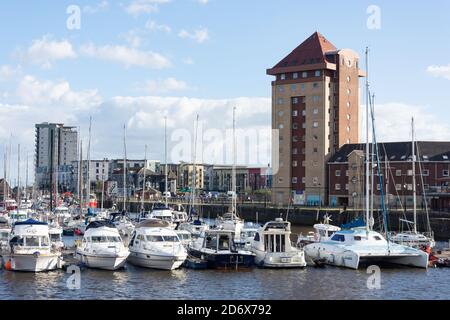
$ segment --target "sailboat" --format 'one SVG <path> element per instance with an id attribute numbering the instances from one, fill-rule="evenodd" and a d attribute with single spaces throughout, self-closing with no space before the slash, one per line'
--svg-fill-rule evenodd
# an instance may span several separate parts
<path id="1" fill-rule="evenodd" d="M 198 237 L 205 231 L 209 230 L 209 225 L 202 220 L 195 210 L 196 194 L 196 173 L 197 169 L 196 163 L 197 141 L 198 129 L 199 115 L 197 115 L 194 131 L 194 137 L 193 164 L 192 177 L 191 196 L 191 200 L 188 218 L 186 222 L 180 224 L 178 229 L 187 231 L 191 233 L 194 238 Z"/>
<path id="2" fill-rule="evenodd" d="M 391 235 L 391 239 L 393 242 L 417 248 L 433 248 L 436 244 L 431 231 L 427 234 L 422 233 L 418 232 L 417 223 L 417 199 L 416 166 L 416 147 L 415 136 L 414 119 L 413 117 L 411 122 L 412 132 L 412 175 L 413 201 L 413 222 L 405 219 L 401 219 L 401 222 L 404 222 L 409 225 L 412 225 L 413 230 L 396 233 Z"/>
<path id="3" fill-rule="evenodd" d="M 239 217 L 237 213 L 237 204 L 236 181 L 236 131 L 235 133 L 236 122 L 235 118 L 236 106 L 233 109 L 233 155 L 232 178 L 232 192 L 231 190 L 232 199 L 231 212 L 226 213 L 221 217 L 216 220 L 216 223 L 221 229 L 231 231 L 234 233 L 234 241 L 239 242 L 240 240 L 241 232 L 244 227 L 244 220 Z"/>
<path id="4" fill-rule="evenodd" d="M 373 213 L 370 209 L 370 189 L 369 180 L 370 170 L 369 166 L 371 159 L 369 151 L 369 107 L 371 112 L 373 145 L 375 148 L 376 157 L 378 164 L 378 170 L 380 170 L 380 163 L 378 153 L 378 149 L 375 138 L 374 114 L 372 101 L 370 95 L 368 77 L 368 49 L 366 49 L 366 92 L 367 96 L 366 107 L 366 181 L 365 222 L 365 226 L 346 229 L 335 232 L 330 239 L 316 243 L 309 244 L 304 247 L 307 257 L 315 262 L 319 261 L 322 263 L 346 268 L 357 269 L 363 265 L 369 265 L 377 263 L 386 263 L 427 269 L 428 265 L 428 253 L 414 248 L 394 243 L 388 237 L 387 239 L 380 233 L 373 230 Z M 384 217 L 384 226 L 387 236 L 387 214 L 382 193 L 381 199 Z M 383 186 L 382 175 L 378 174 L 381 191 Z"/>

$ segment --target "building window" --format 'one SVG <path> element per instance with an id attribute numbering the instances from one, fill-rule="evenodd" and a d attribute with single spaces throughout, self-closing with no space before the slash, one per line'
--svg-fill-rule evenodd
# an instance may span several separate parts
<path id="1" fill-rule="evenodd" d="M 320 101 L 320 97 L 315 95 L 312 97 L 314 103 L 315 102 L 319 102 Z"/>
<path id="2" fill-rule="evenodd" d="M 294 142 L 298 142 L 298 137 L 294 135 L 292 138 L 293 143 Z"/>
<path id="3" fill-rule="evenodd" d="M 298 104 L 298 98 L 296 97 L 295 96 L 292 100 L 293 104 Z"/>
<path id="4" fill-rule="evenodd" d="M 302 179 L 302 183 L 306 183 L 306 178 L 304 176 Z"/>
<path id="5" fill-rule="evenodd" d="M 342 176 L 341 175 L 341 171 L 340 170 L 336 170 L 335 172 L 335 176 L 338 177 Z"/>
<path id="6" fill-rule="evenodd" d="M 314 147 L 316 148 L 313 148 L 313 152 L 316 153 L 318 152 L 318 148 Z"/>
<path id="7" fill-rule="evenodd" d="M 301 84 L 301 90 L 304 91 L 305 91 L 305 84 Z"/>
<path id="8" fill-rule="evenodd" d="M 351 81 L 351 77 L 349 76 L 348 75 L 346 79 L 348 83 L 349 82 Z"/>
<path id="9" fill-rule="evenodd" d="M 278 89 L 279 92 L 284 92 L 284 87 L 283 86 L 279 86 Z"/>
<path id="10" fill-rule="evenodd" d="M 411 184 L 407 184 L 407 189 L 408 191 L 412 191 L 413 189 L 413 185 Z"/>
<path id="11" fill-rule="evenodd" d="M 401 184 L 396 184 L 395 187 L 396 191 L 401 191 L 402 187 L 401 189 Z"/>
<path id="12" fill-rule="evenodd" d="M 278 128 L 279 126 L 279 129 L 284 129 L 284 125 L 283 124 L 279 124 Z"/>
<path id="13" fill-rule="evenodd" d="M 348 191 L 349 189 L 349 184 L 345 184 L 345 190 Z"/>
<path id="14" fill-rule="evenodd" d="M 347 95 L 350 95 L 351 93 L 351 89 L 347 89 Z"/>
<path id="15" fill-rule="evenodd" d="M 335 184 L 335 190 L 339 191 L 340 189 L 341 191 L 341 185 L 339 184 Z"/>
<path id="16" fill-rule="evenodd" d="M 279 184 L 283 183 L 283 178 L 280 177 L 278 180 L 278 183 L 281 183 Z"/>
<path id="17" fill-rule="evenodd" d="M 347 132 L 350 132 L 351 129 L 350 126 L 347 126 Z"/>
<path id="18" fill-rule="evenodd" d="M 296 85 L 294 84 L 293 83 L 290 87 L 291 91 L 294 92 L 296 91 Z"/>
<path id="19" fill-rule="evenodd" d="M 278 101 L 278 105 L 283 105 L 284 101 L 283 98 L 279 98 Z"/>
<path id="20" fill-rule="evenodd" d="M 306 167 L 306 161 L 302 161 L 302 167 Z"/>
<path id="21" fill-rule="evenodd" d="M 306 115 L 306 110 L 302 110 L 302 116 L 305 117 Z"/>
<path id="22" fill-rule="evenodd" d="M 298 166 L 298 162 L 294 160 L 293 162 L 292 160 L 292 165 L 293 167 L 297 167 Z"/>
<path id="23" fill-rule="evenodd" d="M 423 176 L 429 176 L 429 171 L 430 170 L 427 169 L 423 170 Z"/>
<path id="24" fill-rule="evenodd" d="M 302 154 L 306 154 L 306 152 L 305 148 L 302 148 Z"/>
<path id="25" fill-rule="evenodd" d="M 313 124 L 313 128 L 318 128 L 319 126 L 319 122 L 318 121 L 314 121 Z"/>
<path id="26" fill-rule="evenodd" d="M 281 74 L 280 77 L 281 80 L 285 80 L 286 79 L 286 75 L 285 74 Z"/>
<path id="27" fill-rule="evenodd" d="M 347 120 L 350 120 L 351 119 L 351 115 L 349 114 L 347 114 Z"/>
<path id="28" fill-rule="evenodd" d="M 284 111 L 279 111 L 278 114 L 279 117 L 282 117 L 284 115 Z"/>
<path id="29" fill-rule="evenodd" d="M 292 112 L 292 116 L 295 117 L 299 116 L 298 115 L 298 111 L 297 110 L 293 110 Z"/>
<path id="30" fill-rule="evenodd" d="M 314 177 L 312 181 L 314 186 L 316 186 L 318 183 L 318 177 Z"/>
<path id="31" fill-rule="evenodd" d="M 297 177 L 293 177 L 292 179 L 292 183 L 296 184 L 297 182 Z"/>
<path id="32" fill-rule="evenodd" d="M 412 170 L 408 170 L 407 173 L 408 176 L 412 176 L 413 174 Z"/>
<path id="33" fill-rule="evenodd" d="M 349 102 L 347 102 L 347 107 L 350 108 L 351 107 L 351 103 Z"/>
<path id="34" fill-rule="evenodd" d="M 308 73 L 306 72 L 302 72 L 302 76 L 303 78 L 307 78 L 308 77 Z"/>
<path id="35" fill-rule="evenodd" d="M 402 170 L 396 170 L 396 176 L 398 177 L 402 176 Z"/>
<path id="36" fill-rule="evenodd" d="M 293 79 L 298 79 L 298 73 L 293 73 Z"/>
<path id="37" fill-rule="evenodd" d="M 292 151 L 293 155 L 297 155 L 298 153 L 298 149 L 297 148 L 293 148 Z"/>
<path id="38" fill-rule="evenodd" d="M 318 89 L 319 88 L 319 84 L 317 83 L 313 83 L 313 89 Z"/>
<path id="39" fill-rule="evenodd" d="M 297 130 L 298 128 L 298 124 L 297 123 L 293 123 L 292 128 L 293 130 Z"/>
<path id="40" fill-rule="evenodd" d="M 423 186 L 424 190 L 428 191 L 430 186 L 428 185 L 430 184 L 424 184 Z"/>
<path id="41" fill-rule="evenodd" d="M 315 77 L 320 77 L 321 76 L 321 72 L 322 71 L 318 70 L 316 71 L 315 72 Z"/>
<path id="42" fill-rule="evenodd" d="M 304 121 L 302 124 L 302 128 L 305 129 L 306 129 L 306 124 Z"/>
<path id="43" fill-rule="evenodd" d="M 443 170 L 442 174 L 443 176 L 444 177 L 448 177 L 449 175 L 449 170 Z"/>
<path id="44" fill-rule="evenodd" d="M 318 108 L 314 108 L 313 110 L 313 114 L 316 115 L 320 112 L 319 111 Z"/>

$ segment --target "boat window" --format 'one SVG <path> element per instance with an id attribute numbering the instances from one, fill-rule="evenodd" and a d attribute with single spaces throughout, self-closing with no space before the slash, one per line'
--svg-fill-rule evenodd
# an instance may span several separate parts
<path id="1" fill-rule="evenodd" d="M 179 242 L 179 238 L 176 236 L 163 236 L 164 241 L 169 242 Z"/>
<path id="2" fill-rule="evenodd" d="M 354 236 L 354 240 L 357 241 L 361 241 L 362 237 L 361 239 L 361 236 Z"/>
<path id="3" fill-rule="evenodd" d="M 109 236 L 107 237 L 108 241 L 109 242 L 121 242 L 121 238 L 117 236 Z"/>
<path id="4" fill-rule="evenodd" d="M 325 237 L 327 236 L 327 231 L 325 230 L 319 229 L 319 235 Z"/>
<path id="5" fill-rule="evenodd" d="M 230 248 L 229 237 L 226 235 L 221 235 L 219 239 L 219 250 L 229 250 Z"/>
<path id="6" fill-rule="evenodd" d="M 163 242 L 164 240 L 165 239 L 161 236 L 156 236 L 148 235 L 147 237 L 146 235 L 147 241 L 152 242 Z"/>
<path id="7" fill-rule="evenodd" d="M 378 241 L 379 241 L 383 240 L 378 236 L 374 236 L 374 239 Z"/>
<path id="8" fill-rule="evenodd" d="M 41 246 L 49 246 L 49 237 L 45 236 L 40 237 L 41 239 Z"/>
<path id="9" fill-rule="evenodd" d="M 91 239 L 93 243 L 96 243 L 107 242 L 107 238 L 104 236 L 92 236 Z"/>
<path id="10" fill-rule="evenodd" d="M 205 240 L 205 248 L 216 250 L 217 248 L 217 236 L 207 236 Z"/>
<path id="11" fill-rule="evenodd" d="M 256 233 L 254 238 L 254 242 L 255 241 L 259 242 L 260 241 L 260 237 L 259 233 Z"/>
<path id="12" fill-rule="evenodd" d="M 345 242 L 345 236 L 341 234 L 335 234 L 331 239 L 332 241 Z"/>
<path id="13" fill-rule="evenodd" d="M 39 245 L 39 237 L 35 236 L 27 236 L 29 237 L 25 237 L 25 246 L 36 247 L 40 246 Z"/>
<path id="14" fill-rule="evenodd" d="M 61 240 L 60 234 L 50 234 L 50 237 L 51 241 L 57 241 Z"/>
<path id="15" fill-rule="evenodd" d="M 3 232 L 1 233 L 0 234 L 0 238 L 3 239 L 8 239 L 9 234 L 7 232 Z"/>

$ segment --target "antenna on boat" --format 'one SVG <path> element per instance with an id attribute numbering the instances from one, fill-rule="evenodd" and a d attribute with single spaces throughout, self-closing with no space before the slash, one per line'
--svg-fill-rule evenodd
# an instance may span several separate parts
<path id="1" fill-rule="evenodd" d="M 124 156 L 123 175 L 123 211 L 126 211 L 127 190 L 126 176 L 127 172 L 127 158 L 126 139 L 126 126 L 124 123 L 123 130 L 123 134 L 124 152 Z"/>
<path id="2" fill-rule="evenodd" d="M 370 202 L 370 189 L 369 191 L 370 186 L 369 182 L 370 170 L 369 165 L 370 161 L 369 138 L 369 102 L 370 98 L 369 83 L 369 49 L 370 48 L 366 47 L 365 55 L 366 59 L 366 169 L 366 197 L 365 201 L 366 223 L 366 232 L 369 233 L 370 229 L 370 206 L 369 208 Z"/>

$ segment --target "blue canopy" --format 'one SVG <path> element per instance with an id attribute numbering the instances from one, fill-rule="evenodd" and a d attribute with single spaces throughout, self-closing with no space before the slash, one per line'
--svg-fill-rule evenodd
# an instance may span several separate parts
<path id="1" fill-rule="evenodd" d="M 16 222 L 15 225 L 48 225 L 47 223 L 38 221 L 33 219 L 27 219 L 29 220 L 18 222 Z"/>
<path id="2" fill-rule="evenodd" d="M 362 227 L 366 226 L 366 224 L 362 217 L 359 217 L 349 223 L 341 225 L 341 228 L 344 229 L 350 229 L 355 228 Z"/>

